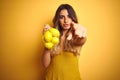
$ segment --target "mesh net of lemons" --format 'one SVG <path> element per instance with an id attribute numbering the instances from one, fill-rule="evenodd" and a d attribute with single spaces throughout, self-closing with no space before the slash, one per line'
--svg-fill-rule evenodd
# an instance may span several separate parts
<path id="1" fill-rule="evenodd" d="M 46 31 L 43 35 L 43 39 L 42 37 L 44 45 L 47 49 L 51 49 L 55 46 L 54 45 L 58 44 L 60 40 L 59 39 L 60 34 L 59 30 L 54 28 L 50 28 L 50 29 Z"/>

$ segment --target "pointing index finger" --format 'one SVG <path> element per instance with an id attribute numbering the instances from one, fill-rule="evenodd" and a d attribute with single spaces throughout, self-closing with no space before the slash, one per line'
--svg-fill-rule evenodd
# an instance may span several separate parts
<path id="1" fill-rule="evenodd" d="M 78 25 L 74 22 L 71 22 L 71 26 L 72 30 L 76 30 L 77 26 Z"/>

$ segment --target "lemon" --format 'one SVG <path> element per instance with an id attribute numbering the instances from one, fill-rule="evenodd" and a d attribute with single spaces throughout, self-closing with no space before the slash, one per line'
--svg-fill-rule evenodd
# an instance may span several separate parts
<path id="1" fill-rule="evenodd" d="M 59 38 L 57 37 L 53 37 L 52 39 L 52 43 L 57 44 L 59 43 Z"/>
<path id="2" fill-rule="evenodd" d="M 55 45 L 51 42 L 47 42 L 46 41 L 45 46 L 47 49 L 50 49 Z"/>
<path id="3" fill-rule="evenodd" d="M 50 42 L 52 39 L 52 33 L 50 31 L 46 31 L 44 34 L 44 39 L 46 42 Z"/>
<path id="4" fill-rule="evenodd" d="M 52 34 L 54 37 L 59 37 L 60 35 L 60 34 L 59 30 L 54 28 L 50 28 L 49 30 Z"/>

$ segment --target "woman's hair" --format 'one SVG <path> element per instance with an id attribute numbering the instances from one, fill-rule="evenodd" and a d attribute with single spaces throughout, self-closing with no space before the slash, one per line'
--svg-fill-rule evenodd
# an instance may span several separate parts
<path id="1" fill-rule="evenodd" d="M 60 14 L 61 10 L 67 9 L 65 10 L 67 10 L 69 15 L 73 22 L 78 23 L 78 20 L 75 12 L 71 5 L 67 4 L 61 4 L 56 11 L 55 15 L 53 19 L 53 26 L 59 30 L 61 33 L 62 29 L 60 25 L 59 18 L 60 20 Z M 80 48 L 79 50 L 80 47 L 75 46 L 73 43 L 73 39 L 69 40 L 66 39 L 65 42 L 64 47 L 64 51 L 68 51 L 72 52 L 76 55 L 78 55 L 80 51 L 79 52 Z M 56 53 L 60 52 L 60 46 L 59 45 L 55 45 L 55 46 L 52 51 L 54 53 L 55 53 L 58 52 Z M 69 32 L 66 34 L 66 38 L 70 32 L 71 34 L 71 29 L 67 31 Z"/>

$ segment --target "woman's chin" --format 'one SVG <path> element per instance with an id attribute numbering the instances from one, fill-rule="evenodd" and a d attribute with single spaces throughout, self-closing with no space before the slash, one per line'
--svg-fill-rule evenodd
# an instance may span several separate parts
<path id="1" fill-rule="evenodd" d="M 70 29 L 69 25 L 68 27 L 64 27 L 63 29 L 66 30 Z"/>

